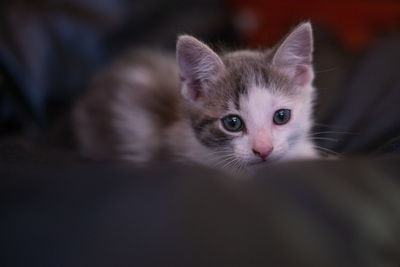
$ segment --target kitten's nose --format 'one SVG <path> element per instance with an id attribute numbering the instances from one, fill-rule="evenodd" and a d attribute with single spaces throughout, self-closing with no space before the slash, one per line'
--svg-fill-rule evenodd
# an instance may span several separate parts
<path id="1" fill-rule="evenodd" d="M 255 155 L 260 157 L 264 161 L 273 150 L 273 147 L 271 146 L 265 146 L 263 147 L 254 147 L 252 150 Z"/>

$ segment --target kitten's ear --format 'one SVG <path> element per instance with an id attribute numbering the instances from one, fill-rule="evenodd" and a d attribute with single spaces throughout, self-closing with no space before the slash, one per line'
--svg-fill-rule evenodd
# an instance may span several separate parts
<path id="1" fill-rule="evenodd" d="M 287 36 L 281 43 L 277 49 L 273 57 L 272 63 L 283 70 L 292 77 L 296 85 L 303 86 L 310 84 L 313 78 L 312 62 L 313 40 L 311 23 L 306 22 L 299 25 L 291 32 Z"/>
<path id="2" fill-rule="evenodd" d="M 195 38 L 187 35 L 183 35 L 178 38 L 176 49 L 177 59 L 182 82 L 182 93 L 185 98 L 194 101 L 206 94 L 208 89 L 207 87 L 208 83 L 213 82 L 218 74 L 225 67 L 218 55 L 207 46 Z"/>

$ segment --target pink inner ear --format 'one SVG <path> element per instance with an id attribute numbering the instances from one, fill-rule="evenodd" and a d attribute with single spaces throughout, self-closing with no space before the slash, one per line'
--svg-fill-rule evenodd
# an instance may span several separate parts
<path id="1" fill-rule="evenodd" d="M 294 79 L 295 83 L 300 86 L 304 86 L 309 83 L 311 78 L 310 71 L 309 67 L 302 65 L 298 65 L 300 66 L 296 66 L 295 74 Z"/>
<path id="2" fill-rule="evenodd" d="M 193 80 L 188 82 L 188 85 L 192 90 L 191 94 L 192 100 L 196 101 L 197 100 L 201 97 L 202 93 L 201 95 L 202 90 L 201 86 L 202 86 L 200 81 L 198 80 Z"/>

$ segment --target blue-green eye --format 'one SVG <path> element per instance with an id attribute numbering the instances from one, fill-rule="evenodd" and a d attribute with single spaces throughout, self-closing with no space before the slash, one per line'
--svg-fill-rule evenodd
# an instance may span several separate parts
<path id="1" fill-rule="evenodd" d="M 273 122 L 277 125 L 282 125 L 287 123 L 290 119 L 291 115 L 291 111 L 288 109 L 279 109 L 281 110 L 276 111 L 273 118 Z"/>
<path id="2" fill-rule="evenodd" d="M 241 131 L 243 127 L 243 123 L 241 119 L 236 115 L 228 115 L 222 119 L 222 123 L 224 127 L 227 131 L 233 132 L 237 132 Z"/>

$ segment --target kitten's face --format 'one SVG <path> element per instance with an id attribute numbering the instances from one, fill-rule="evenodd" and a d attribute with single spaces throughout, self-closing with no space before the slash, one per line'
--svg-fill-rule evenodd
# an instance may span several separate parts
<path id="1" fill-rule="evenodd" d="M 313 76 L 311 65 L 311 29 L 309 24 L 303 24 L 294 30 L 275 50 L 264 52 L 240 51 L 219 57 L 203 44 L 191 37 L 180 37 L 187 40 L 183 43 L 178 40 L 178 60 L 180 67 L 182 79 L 182 93 L 186 100 L 186 105 L 196 137 L 205 146 L 211 150 L 210 159 L 218 165 L 223 167 L 238 166 L 243 167 L 261 163 L 293 158 L 304 158 L 314 154 L 311 144 L 306 138 L 311 125 L 311 111 L 313 92 L 311 84 Z"/>

